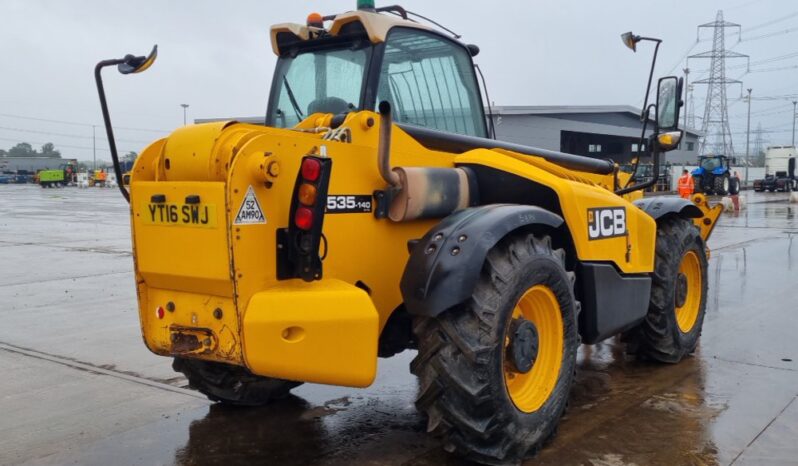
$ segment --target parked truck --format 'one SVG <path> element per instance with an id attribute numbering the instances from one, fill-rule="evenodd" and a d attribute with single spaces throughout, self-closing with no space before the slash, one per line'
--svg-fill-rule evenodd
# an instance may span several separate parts
<path id="1" fill-rule="evenodd" d="M 75 175 L 77 172 L 77 164 L 70 161 L 63 164 L 57 169 L 42 170 L 37 173 L 36 178 L 38 182 L 43 188 L 50 187 L 61 187 L 75 182 Z"/>
<path id="2" fill-rule="evenodd" d="M 754 180 L 753 185 L 755 191 L 762 192 L 766 190 L 770 192 L 780 191 L 787 192 L 795 191 L 798 187 L 798 180 L 796 180 L 796 150 L 795 146 L 773 146 L 767 148 L 765 159 L 765 178 Z"/>

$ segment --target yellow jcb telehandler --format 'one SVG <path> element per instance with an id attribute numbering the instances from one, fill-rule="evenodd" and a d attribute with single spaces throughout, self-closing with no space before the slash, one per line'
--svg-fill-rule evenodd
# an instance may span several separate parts
<path id="1" fill-rule="evenodd" d="M 655 104 L 644 105 L 642 120 L 655 126 L 644 142 L 655 167 L 653 179 L 638 183 L 613 162 L 498 141 L 485 114 L 473 58 L 480 49 L 462 43 L 444 30 L 411 20 L 400 6 L 376 8 L 370 0 L 359 0 L 355 11 L 330 16 L 310 15 L 306 24 L 278 24 L 271 28 L 272 48 L 278 57 L 264 125 L 221 122 L 184 126 L 145 148 L 135 163 L 128 188 L 118 185 L 130 204 L 136 283 L 143 337 L 152 353 L 174 358 L 173 367 L 213 401 L 254 406 L 278 399 L 303 382 L 365 387 L 374 381 L 378 357 L 388 357 L 409 348 L 418 350 L 409 370 L 420 379 L 416 407 L 428 417 L 428 431 L 440 437 L 446 450 L 485 464 L 513 464 L 534 453 L 555 431 L 573 383 L 577 348 L 621 334 L 639 356 L 674 364 L 695 350 L 703 323 L 707 292 L 707 240 L 720 212 L 699 195 L 690 201 L 674 197 L 642 197 L 641 191 L 658 180 L 659 155 L 678 146 L 682 83 L 675 77 L 660 78 Z M 102 68 L 115 65 L 124 75 L 149 69 L 157 53 L 99 62 L 95 75 L 117 176 L 122 178 L 101 76 Z M 660 41 L 625 33 L 623 40 L 632 49 L 642 40 Z"/>

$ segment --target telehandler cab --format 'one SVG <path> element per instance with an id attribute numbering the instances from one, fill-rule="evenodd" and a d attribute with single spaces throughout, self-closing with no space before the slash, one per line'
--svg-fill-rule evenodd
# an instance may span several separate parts
<path id="1" fill-rule="evenodd" d="M 692 202 L 673 197 L 642 197 L 641 190 L 658 179 L 636 184 L 612 162 L 493 140 L 472 59 L 479 50 L 434 27 L 413 21 L 400 6 L 377 8 L 369 0 L 358 0 L 358 10 L 331 16 L 309 15 L 307 24 L 281 24 L 271 27 L 272 48 L 278 57 L 264 126 L 229 121 L 185 126 L 146 147 L 135 163 L 128 188 L 118 185 L 130 205 L 137 292 L 143 338 L 152 353 L 175 358 L 172 366 L 212 400 L 239 405 L 259 405 L 281 397 L 303 382 L 365 387 L 374 381 L 378 356 L 387 357 L 407 349 L 419 350 L 409 369 L 420 379 L 416 407 L 428 417 L 428 430 L 441 438 L 446 450 L 485 464 L 514 464 L 538 450 L 555 432 L 573 382 L 578 345 L 596 343 L 621 333 L 639 356 L 674 364 L 695 350 L 703 322 L 707 295 L 707 240 L 720 212 L 699 195 Z M 661 154 L 678 145 L 682 82 L 674 77 L 660 78 L 656 104 L 644 105 L 642 121 L 655 124 L 646 144 L 656 168 Z M 124 74 L 141 72 L 154 62 L 156 50 L 147 57 L 128 56 L 98 63 L 95 75 L 118 180 L 122 178 L 101 77 L 101 68 L 114 65 Z M 658 40 L 625 34 L 622 39 L 633 50 L 640 40 Z"/>

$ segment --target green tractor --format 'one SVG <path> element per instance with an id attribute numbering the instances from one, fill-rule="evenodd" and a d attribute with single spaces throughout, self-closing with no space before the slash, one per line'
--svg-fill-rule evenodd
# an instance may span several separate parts
<path id="1" fill-rule="evenodd" d="M 64 163 L 58 169 L 42 170 L 37 175 L 38 182 L 43 188 L 52 187 L 58 187 L 65 186 L 74 181 L 74 178 L 77 171 L 75 164 L 71 162 Z"/>

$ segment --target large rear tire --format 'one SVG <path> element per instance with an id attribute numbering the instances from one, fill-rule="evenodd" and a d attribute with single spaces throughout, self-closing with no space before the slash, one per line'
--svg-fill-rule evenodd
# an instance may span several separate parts
<path id="1" fill-rule="evenodd" d="M 259 406 L 287 396 L 292 388 L 298 387 L 302 383 L 273 378 L 254 375 L 244 367 L 196 359 L 180 358 L 175 358 L 172 366 L 175 371 L 183 373 L 187 377 L 190 387 L 199 391 L 205 395 L 212 401 L 244 406 Z"/>
<path id="2" fill-rule="evenodd" d="M 739 178 L 735 177 L 731 177 L 730 179 L 729 190 L 729 194 L 731 195 L 735 195 L 739 194 L 740 188 L 740 182 Z"/>
<path id="3" fill-rule="evenodd" d="M 707 285 L 707 265 L 706 248 L 697 228 L 690 220 L 677 217 L 668 217 L 658 223 L 656 244 L 655 268 L 652 278 L 651 298 L 647 315 L 642 324 L 631 331 L 629 340 L 639 357 L 669 363 L 676 363 L 695 350 L 701 333 L 706 305 Z"/>
<path id="4" fill-rule="evenodd" d="M 575 358 L 579 342 L 576 323 L 578 306 L 573 293 L 574 274 L 565 270 L 563 249 L 552 250 L 550 237 L 523 234 L 506 237 L 490 251 L 483 266 L 480 278 L 470 299 L 435 317 L 417 317 L 413 325 L 420 351 L 411 364 L 411 372 L 420 378 L 420 386 L 416 407 L 428 416 L 428 431 L 442 438 L 446 450 L 480 463 L 493 464 L 517 463 L 535 452 L 553 436 L 566 405 L 575 370 Z"/>

